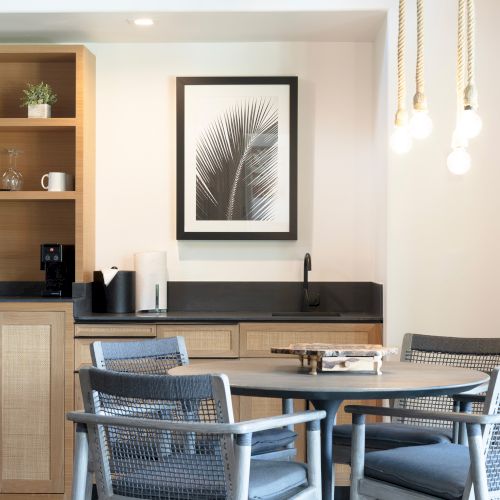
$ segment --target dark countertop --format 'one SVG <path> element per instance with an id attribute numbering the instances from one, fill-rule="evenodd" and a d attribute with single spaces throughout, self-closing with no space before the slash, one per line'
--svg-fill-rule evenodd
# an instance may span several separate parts
<path id="1" fill-rule="evenodd" d="M 302 302 L 303 284 L 299 282 L 168 282 L 168 303 L 169 311 L 165 313 L 138 313 L 116 314 L 97 312 L 91 312 L 102 310 L 93 303 L 92 285 L 88 283 L 73 283 L 73 298 L 43 297 L 41 293 L 43 286 L 43 282 L 0 282 L 0 302 L 38 302 L 73 303 L 75 323 L 235 323 L 246 322 L 347 323 L 383 323 L 382 286 L 371 282 L 322 282 L 310 283 L 311 292 L 319 293 L 321 299 L 319 308 L 307 314 L 300 313 Z M 328 314 L 333 311 L 338 314 Z"/>
<path id="2" fill-rule="evenodd" d="M 252 322 L 264 322 L 337 323 L 381 323 L 383 317 L 369 313 L 341 313 L 337 316 L 325 315 L 297 315 L 292 313 L 288 316 L 283 314 L 276 316 L 269 312 L 246 312 L 242 311 L 226 312 L 215 312 L 174 311 L 165 313 L 111 314 L 107 313 L 92 313 L 82 314 L 75 318 L 75 323 L 125 323 L 129 322 L 152 323 L 229 323 Z"/>

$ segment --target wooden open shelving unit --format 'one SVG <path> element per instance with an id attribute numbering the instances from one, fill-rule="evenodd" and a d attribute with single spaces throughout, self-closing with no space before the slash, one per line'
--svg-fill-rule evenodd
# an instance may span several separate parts
<path id="1" fill-rule="evenodd" d="M 0 191 L 0 281 L 41 281 L 44 273 L 39 268 L 39 250 L 42 243 L 75 244 L 76 281 L 89 281 L 94 267 L 95 241 L 94 237 L 95 199 L 94 175 L 95 167 L 95 58 L 85 47 L 77 45 L 0 45 L 0 177 L 8 166 L 7 148 L 15 148 L 24 152 L 18 158 L 17 166 L 24 176 L 23 190 L 16 192 Z M 20 98 L 27 82 L 36 83 L 42 81 L 50 84 L 58 96 L 58 102 L 52 106 L 52 119 L 28 119 L 26 109 L 20 107 Z M 63 171 L 75 176 L 75 192 L 47 192 L 42 189 L 40 183 L 42 175 L 51 171 Z"/>

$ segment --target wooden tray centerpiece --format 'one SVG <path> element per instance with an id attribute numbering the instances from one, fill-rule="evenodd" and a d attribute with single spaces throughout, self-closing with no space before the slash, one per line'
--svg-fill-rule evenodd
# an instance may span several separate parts
<path id="1" fill-rule="evenodd" d="M 298 355 L 301 365 L 304 366 L 306 361 L 309 370 L 309 374 L 315 375 L 319 372 L 361 372 L 366 373 L 381 374 L 382 362 L 382 357 L 388 354 L 398 354 L 398 348 L 392 347 L 385 347 L 381 345 L 373 344 L 333 344 L 311 343 L 299 343 L 295 344 L 291 344 L 286 348 L 271 348 L 271 353 L 294 355 Z"/>

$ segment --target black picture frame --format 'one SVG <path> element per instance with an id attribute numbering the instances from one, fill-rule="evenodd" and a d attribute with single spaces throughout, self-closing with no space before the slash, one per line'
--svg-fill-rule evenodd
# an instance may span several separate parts
<path id="1" fill-rule="evenodd" d="M 176 77 L 177 181 L 177 199 L 176 230 L 178 240 L 297 240 L 297 110 L 298 78 L 294 76 L 270 77 Z M 226 136 L 237 127 L 241 137 L 247 137 L 247 146 L 258 152 L 248 161 L 243 153 L 238 163 L 234 159 L 236 155 L 231 155 L 231 167 L 217 169 L 217 179 L 208 184 L 201 181 L 199 172 L 206 176 L 213 173 L 213 155 L 200 154 L 208 139 L 210 152 L 224 150 L 214 138 L 221 122 L 225 128 Z M 200 137 L 190 130 L 196 129 L 190 121 L 190 116 L 206 116 L 194 102 L 207 104 L 225 102 L 223 97 L 210 97 L 215 90 L 220 93 L 236 94 L 234 106 L 214 115 L 212 122 L 208 121 Z M 254 140 L 257 134 L 241 133 L 241 127 L 231 126 L 239 118 L 248 116 L 250 110 L 271 108 L 272 118 L 265 122 L 267 133 L 262 133 L 261 138 Z M 218 212 L 213 216 L 216 197 L 212 194 L 218 185 L 221 200 L 228 195 L 231 211 L 240 214 L 238 220 L 221 218 L 222 202 L 217 204 Z M 235 168 L 236 162 L 240 167 L 240 175 L 225 172 Z M 235 198 L 239 201 L 237 210 L 233 208 Z M 225 217 L 229 217 L 230 208 L 225 208 Z M 251 115 L 261 117 L 263 113 L 259 111 Z M 192 95 L 202 95 L 202 99 L 196 100 Z M 280 94 L 279 98 L 271 94 L 275 91 Z M 238 92 L 243 92 L 245 96 L 237 97 Z M 217 166 L 222 165 L 222 160 L 217 160 Z M 253 189 L 255 193 L 249 196 L 248 192 Z M 238 196 L 243 188 L 245 195 Z M 253 97 L 246 97 L 247 90 Z M 282 218 L 277 221 L 276 212 Z M 190 136 L 187 145 L 185 136 Z M 247 169 L 241 174 L 241 168 Z M 235 194 L 236 185 L 239 191 Z M 263 146 L 256 146 L 268 142 Z"/>

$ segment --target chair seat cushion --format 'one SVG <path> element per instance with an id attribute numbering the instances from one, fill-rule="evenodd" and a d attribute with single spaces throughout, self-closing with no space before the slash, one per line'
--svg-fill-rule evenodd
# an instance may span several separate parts
<path id="1" fill-rule="evenodd" d="M 458 500 L 462 498 L 468 473 L 470 463 L 468 447 L 449 443 L 441 443 L 432 445 L 405 447 L 388 450 L 371 452 L 365 455 L 365 476 L 441 498 L 451 500 Z"/>
<path id="2" fill-rule="evenodd" d="M 419 427 L 407 424 L 393 423 L 376 423 L 365 425 L 365 445 L 367 451 L 392 449 L 398 447 L 423 445 L 443 443 L 449 443 L 452 439 L 452 429 L 432 427 Z M 333 436 L 334 447 L 338 445 L 350 447 L 351 441 L 352 425 L 336 425 L 333 430 Z"/>
<path id="3" fill-rule="evenodd" d="M 273 429 L 257 432 L 252 435 L 252 455 L 254 455 L 271 452 L 284 447 L 293 442 L 297 437 L 297 433 L 294 432 L 285 428 L 280 428 L 278 429 Z"/>
<path id="4" fill-rule="evenodd" d="M 249 500 L 275 500 L 289 498 L 302 486 L 307 483 L 307 469 L 304 464 L 291 461 L 259 460 L 251 460 L 249 492 Z"/>
<path id="5" fill-rule="evenodd" d="M 225 498 L 224 464 L 217 465 L 213 462 L 215 457 L 193 454 L 195 455 L 172 455 L 165 460 L 157 461 L 136 459 L 132 460 L 113 460 L 111 465 L 113 494 L 140 498 L 158 500 L 169 498 L 190 499 L 194 498 L 210 500 L 217 498 Z M 289 498 L 303 485 L 307 483 L 307 469 L 304 464 L 290 461 L 252 460 L 250 468 L 249 500 L 278 500 Z"/>

